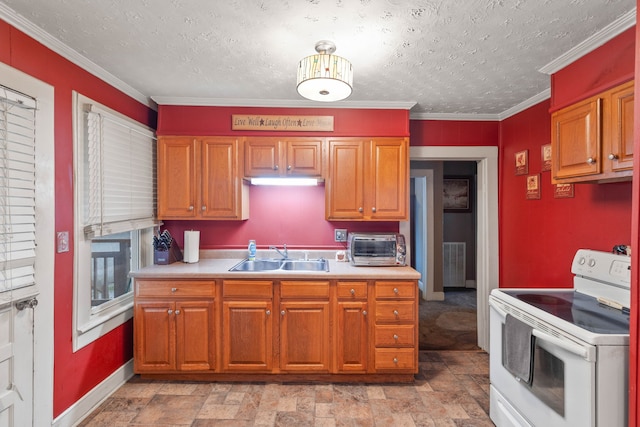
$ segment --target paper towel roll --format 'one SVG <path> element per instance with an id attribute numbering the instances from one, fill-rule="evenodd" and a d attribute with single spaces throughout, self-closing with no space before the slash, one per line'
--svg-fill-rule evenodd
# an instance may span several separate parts
<path id="1" fill-rule="evenodd" d="M 199 242 L 200 232 L 191 230 L 184 232 L 184 252 L 183 261 L 186 263 L 195 263 L 199 261 Z"/>

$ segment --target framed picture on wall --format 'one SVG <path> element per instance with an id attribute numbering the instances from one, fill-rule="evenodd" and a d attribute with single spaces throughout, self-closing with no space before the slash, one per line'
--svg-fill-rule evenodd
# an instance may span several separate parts
<path id="1" fill-rule="evenodd" d="M 527 175 L 529 170 L 528 165 L 528 150 L 524 150 L 515 153 L 515 175 Z"/>
<path id="2" fill-rule="evenodd" d="M 443 180 L 443 204 L 444 212 L 454 213 L 471 212 L 472 177 L 468 176 L 445 176 Z"/>
<path id="3" fill-rule="evenodd" d="M 540 199 L 541 192 L 540 185 L 540 174 L 535 174 L 533 175 L 528 175 L 526 182 L 526 199 Z"/>
<path id="4" fill-rule="evenodd" d="M 568 184 L 555 184 L 554 187 L 554 198 L 573 198 L 574 196 L 574 184 L 570 183 Z"/>
<path id="5" fill-rule="evenodd" d="M 541 171 L 550 171 L 552 166 L 552 157 L 551 144 L 546 144 L 541 147 L 541 161 L 542 159 L 541 167 Z"/>

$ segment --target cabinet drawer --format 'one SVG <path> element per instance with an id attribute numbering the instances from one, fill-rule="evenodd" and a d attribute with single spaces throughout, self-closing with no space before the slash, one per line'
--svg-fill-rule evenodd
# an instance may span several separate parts
<path id="1" fill-rule="evenodd" d="M 280 285 L 280 292 L 281 298 L 305 298 L 328 299 L 329 297 L 330 283 L 327 281 L 282 281 Z"/>
<path id="2" fill-rule="evenodd" d="M 273 295 L 273 281 L 251 281 L 229 280 L 223 280 L 223 297 L 233 297 L 247 299 L 271 299 Z"/>
<path id="3" fill-rule="evenodd" d="M 393 282 L 377 281 L 375 287 L 376 298 L 381 299 L 379 298 L 385 299 L 389 298 L 398 299 L 414 299 L 416 295 L 416 283 L 412 281 L 400 282 Z"/>
<path id="4" fill-rule="evenodd" d="M 412 323 L 415 322 L 415 305 L 413 301 L 377 301 L 376 303 L 375 316 L 376 322 Z"/>
<path id="5" fill-rule="evenodd" d="M 337 282 L 337 295 L 339 299 L 346 299 L 350 300 L 357 299 L 367 299 L 367 282 Z"/>
<path id="6" fill-rule="evenodd" d="M 416 358 L 414 349 L 406 348 L 375 348 L 375 370 L 409 370 L 414 371 L 416 366 Z"/>
<path id="7" fill-rule="evenodd" d="M 215 281 L 178 281 L 156 280 L 135 280 L 135 296 L 140 297 L 215 297 Z"/>
<path id="8" fill-rule="evenodd" d="M 375 347 L 415 347 L 415 325 L 376 325 L 375 330 Z"/>

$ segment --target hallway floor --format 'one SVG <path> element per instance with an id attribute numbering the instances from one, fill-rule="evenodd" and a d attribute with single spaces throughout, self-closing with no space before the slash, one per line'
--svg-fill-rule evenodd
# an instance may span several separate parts
<path id="1" fill-rule="evenodd" d="M 159 427 L 190 426 L 194 427 L 215 426 L 387 426 L 391 427 L 414 426 L 494 426 L 488 417 L 489 405 L 489 361 L 487 353 L 480 351 L 420 351 L 419 370 L 414 384 L 307 384 L 285 383 L 209 383 L 156 381 L 144 380 L 136 376 L 121 387 L 79 425 L 85 427 L 101 427 L 149 426 Z"/>

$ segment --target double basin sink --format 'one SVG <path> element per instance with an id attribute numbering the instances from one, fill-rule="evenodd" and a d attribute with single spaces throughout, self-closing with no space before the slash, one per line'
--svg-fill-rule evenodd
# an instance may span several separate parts
<path id="1" fill-rule="evenodd" d="M 323 258 L 311 260 L 293 259 L 286 258 L 288 259 L 260 259 L 252 260 L 246 259 L 232 267 L 229 271 L 250 271 L 254 272 L 269 271 L 274 271 L 278 270 L 285 271 L 307 271 L 318 272 L 322 271 L 327 272 L 329 271 L 329 264 L 327 260 Z"/>

